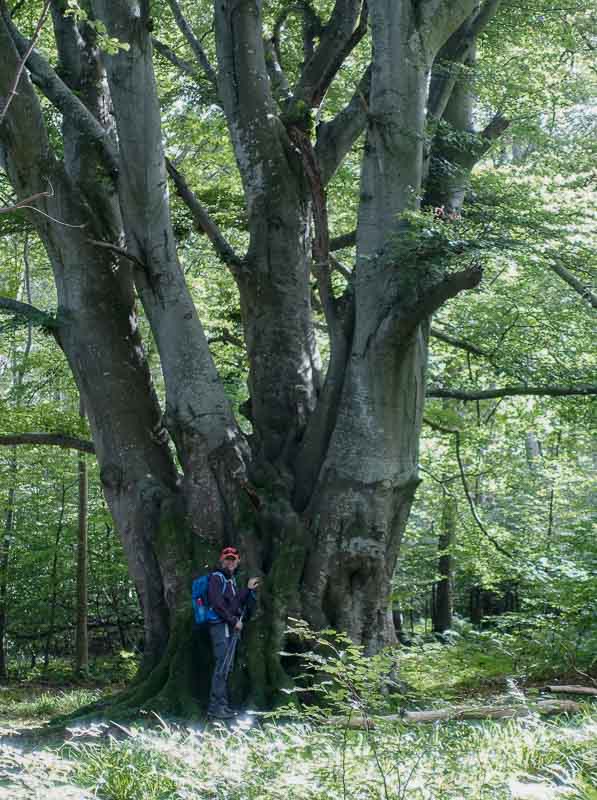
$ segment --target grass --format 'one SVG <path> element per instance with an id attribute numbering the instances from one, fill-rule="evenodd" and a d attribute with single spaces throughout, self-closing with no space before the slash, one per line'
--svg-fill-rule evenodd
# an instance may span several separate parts
<path id="1" fill-rule="evenodd" d="M 400 665 L 400 677 L 413 689 L 416 696 L 421 699 L 428 698 L 456 699 L 472 689 L 478 691 L 486 686 L 493 687 L 497 684 L 504 684 L 505 676 L 513 674 L 513 664 L 509 656 L 486 645 L 467 642 L 460 643 L 456 648 L 435 642 L 425 644 L 402 655 Z"/>
<path id="2" fill-rule="evenodd" d="M 317 723 L 300 714 L 291 719 L 263 718 L 258 726 L 229 729 L 221 726 L 193 729 L 169 724 L 156 717 L 140 720 L 128 728 L 92 726 L 71 731 L 71 740 L 54 747 L 39 740 L 24 748 L 0 739 L 0 800 L 90 798 L 104 800 L 396 800 L 597 800 L 597 710 L 593 701 L 586 700 L 577 715 L 549 720 L 534 716 L 505 721 L 445 722 L 429 725 L 381 722 L 371 731 L 346 730 L 341 724 Z M 532 676 L 533 658 L 507 652 L 501 641 L 463 636 L 452 647 L 428 642 L 401 653 L 401 677 L 412 687 L 406 701 L 425 707 L 465 699 L 473 704 L 504 701 L 495 695 L 496 688 L 510 684 L 508 702 L 526 703 L 519 686 Z M 99 689 L 0 689 L 0 726 L 64 714 L 99 697 Z M 338 703 L 346 703 L 345 712 L 360 692 L 371 693 L 374 706 L 391 711 L 397 699 L 376 693 L 375 664 L 355 652 L 326 666 L 330 680 L 330 714 L 338 713 Z M 378 675 L 383 675 L 387 665 L 380 662 Z"/>
<path id="3" fill-rule="evenodd" d="M 26 686 L 14 688 L 0 687 L 0 721 L 7 720 L 37 719 L 46 720 L 56 716 L 70 713 L 87 704 L 97 701 L 103 695 L 100 689 L 73 688 L 64 690 L 49 689 L 45 687 L 32 687 Z"/>
<path id="4" fill-rule="evenodd" d="M 552 797 L 594 800 L 597 783 L 597 717 L 587 711 L 572 720 L 547 723 L 534 718 L 503 723 L 451 723 L 434 726 L 385 725 L 373 732 L 358 732 L 296 724 L 267 726 L 249 731 L 212 730 L 199 734 L 166 725 L 158 732 L 132 728 L 129 740 L 77 746 L 69 753 L 76 763 L 72 779 L 104 800 L 170 800 L 177 798 L 208 798 L 212 800 L 382 800 L 506 800 L 517 797 L 547 800 Z"/>

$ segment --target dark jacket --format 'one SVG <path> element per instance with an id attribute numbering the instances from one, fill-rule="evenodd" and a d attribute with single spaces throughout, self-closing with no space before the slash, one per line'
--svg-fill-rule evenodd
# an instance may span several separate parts
<path id="1" fill-rule="evenodd" d="M 218 620 L 210 620 L 211 614 L 208 620 L 214 622 L 225 622 L 233 627 L 240 618 L 243 609 L 252 593 L 248 588 L 240 590 L 237 589 L 234 575 L 230 576 L 224 570 L 218 569 L 209 575 L 207 600 L 211 611 L 215 612 Z M 221 577 L 224 576 L 225 582 Z"/>

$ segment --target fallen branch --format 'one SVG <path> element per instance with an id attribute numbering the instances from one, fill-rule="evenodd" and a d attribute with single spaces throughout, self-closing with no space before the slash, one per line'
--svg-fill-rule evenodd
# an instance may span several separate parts
<path id="1" fill-rule="evenodd" d="M 381 722 L 401 722 L 409 724 L 443 721 L 477 720 L 482 719 L 508 719 L 529 716 L 534 714 L 547 715 L 578 713 L 581 709 L 580 704 L 567 700 L 547 700 L 538 702 L 525 706 L 483 706 L 474 708 L 468 707 L 454 707 L 442 710 L 408 711 L 401 714 L 389 715 L 375 718 L 359 716 L 349 717 L 334 717 L 329 719 L 327 723 L 341 725 L 353 729 L 371 729 Z"/>
<path id="2" fill-rule="evenodd" d="M 553 693 L 564 693 L 583 694 L 593 696 L 597 696 L 597 688 L 577 685 L 562 685 L 560 686 L 552 685 L 546 687 L 546 690 Z"/>

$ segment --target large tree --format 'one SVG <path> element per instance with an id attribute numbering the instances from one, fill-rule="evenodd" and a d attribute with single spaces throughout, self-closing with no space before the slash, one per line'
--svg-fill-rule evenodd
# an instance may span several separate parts
<path id="1" fill-rule="evenodd" d="M 416 257 L 412 217 L 422 207 L 437 207 L 447 226 L 461 210 L 469 171 L 508 124 L 499 114 L 475 133 L 469 73 L 475 59 L 476 41 L 499 9 L 499 0 L 339 0 L 326 12 L 311 2 L 281 4 L 265 26 L 261 0 L 216 0 L 213 10 L 217 70 L 176 0 L 166 3 L 196 62 L 192 63 L 152 37 L 152 13 L 166 13 L 165 5 L 143 0 L 90 0 L 78 4 L 50 1 L 56 68 L 24 38 L 4 0 L 0 0 L 0 162 L 16 194 L 45 246 L 56 282 L 58 309 L 51 319 L 24 305 L 4 305 L 50 328 L 66 357 L 87 412 L 104 492 L 125 550 L 144 614 L 145 644 L 142 676 L 127 699 L 188 711 L 196 690 L 190 643 L 189 584 L 193 570 L 209 561 L 224 542 L 239 543 L 252 569 L 265 574 L 262 608 L 249 633 L 249 669 L 254 702 L 265 706 L 286 680 L 278 654 L 288 615 L 302 617 L 316 628 L 334 626 L 373 652 L 395 638 L 388 604 L 391 580 L 416 487 L 431 317 L 446 301 L 481 282 L 482 266 L 476 259 L 457 267 Z M 154 65 L 154 47 L 188 74 L 201 74 L 202 87 L 225 115 L 244 190 L 249 244 L 245 254 L 236 254 L 176 168 L 166 162 Z M 178 258 L 167 190 L 168 176 L 232 273 L 238 287 L 249 370 L 250 399 L 243 410 L 252 430 L 244 434 L 224 390 Z M 363 135 L 357 230 L 344 240 L 357 243 L 353 270 L 347 272 L 332 256 L 325 186 Z M 370 59 L 345 107 L 314 129 L 313 116 L 344 67 L 361 59 L 370 40 Z M 164 408 L 153 386 L 137 319 L 136 298 L 140 300 L 159 354 L 164 386 Z M 313 280 L 329 336 L 329 362 L 323 375 L 314 327 Z M 291 16 L 301 38 L 302 64 L 290 46 L 291 69 L 284 71 L 284 30 Z"/>

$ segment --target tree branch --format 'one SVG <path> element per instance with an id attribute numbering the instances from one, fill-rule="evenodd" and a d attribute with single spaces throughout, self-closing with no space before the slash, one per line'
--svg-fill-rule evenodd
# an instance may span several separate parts
<path id="1" fill-rule="evenodd" d="M 454 435 L 455 439 L 455 448 L 457 461 L 462 484 L 472 516 L 479 529 L 483 534 L 500 553 L 510 559 L 515 557 L 507 550 L 488 532 L 479 516 L 476 506 L 468 485 L 460 451 L 460 431 L 456 429 L 444 427 L 424 417 L 424 422 L 433 429 L 441 433 Z"/>
<path id="2" fill-rule="evenodd" d="M 179 4 L 176 0 L 167 0 L 177 25 L 190 46 L 197 60 L 209 81 L 217 89 L 217 76 L 215 71 L 208 59 L 199 41 L 193 32 L 191 27 L 182 13 Z"/>
<path id="3" fill-rule="evenodd" d="M 510 121 L 499 112 L 497 112 L 485 128 L 481 131 L 480 136 L 482 141 L 481 146 L 475 153 L 476 158 L 475 163 L 484 155 L 491 146 L 495 140 L 499 138 L 510 125 Z"/>
<path id="4" fill-rule="evenodd" d="M 495 16 L 501 4 L 502 0 L 487 0 L 481 7 L 471 24 L 469 30 L 469 35 L 476 39 L 486 28 L 489 23 Z"/>
<path id="5" fill-rule="evenodd" d="M 199 76 L 193 64 L 181 58 L 167 45 L 154 37 L 152 39 L 152 44 L 155 50 L 164 58 L 183 73 L 192 79 L 197 83 L 199 80 Z"/>
<path id="6" fill-rule="evenodd" d="M 10 14 L 12 18 L 14 18 L 28 1 L 29 0 L 17 0 L 17 1 L 14 6 L 10 9 Z"/>
<path id="7" fill-rule="evenodd" d="M 126 249 L 123 248 L 108 242 L 91 239 L 88 239 L 89 242 L 96 247 L 103 248 L 131 261 L 139 268 L 145 271 L 148 267 L 141 260 L 134 255 L 129 253 Z"/>
<path id="8" fill-rule="evenodd" d="M 551 386 L 508 386 L 501 388 L 482 390 L 470 390 L 450 389 L 439 387 L 430 387 L 425 394 L 430 398 L 449 398 L 467 401 L 491 399 L 514 396 L 550 396 L 555 397 L 578 396 L 592 396 L 597 394 L 597 385 L 580 385 L 571 387 Z"/>
<path id="9" fill-rule="evenodd" d="M 264 40 L 264 50 L 266 58 L 266 65 L 272 89 L 272 93 L 280 107 L 282 108 L 291 100 L 292 95 L 287 78 L 282 68 L 279 58 L 279 54 L 273 39 Z"/>
<path id="10" fill-rule="evenodd" d="M 415 327 L 424 319 L 430 316 L 436 311 L 448 300 L 456 296 L 462 291 L 475 288 L 480 283 L 482 276 L 482 267 L 478 264 L 474 264 L 463 270 L 449 274 L 442 280 L 424 294 L 423 298 L 415 305 L 409 314 L 404 317 L 402 324 L 407 326 L 409 330 Z"/>
<path id="11" fill-rule="evenodd" d="M 459 339 L 445 333 L 432 325 L 430 333 L 431 336 L 452 346 L 478 356 L 489 358 L 492 354 L 475 345 L 464 340 Z"/>
<path id="12" fill-rule="evenodd" d="M 304 63 L 307 63 L 313 55 L 314 49 L 314 41 L 316 37 L 320 37 L 324 27 L 322 21 L 313 9 L 309 0 L 298 0 L 298 2 L 288 4 L 282 10 L 275 22 L 272 43 L 275 49 L 278 62 L 282 64 L 280 45 L 280 38 L 283 27 L 289 15 L 293 12 L 301 14 L 303 23 L 303 47 Z"/>
<path id="13" fill-rule="evenodd" d="M 0 297 L 0 312 L 5 311 L 17 316 L 23 317 L 37 325 L 50 330 L 55 330 L 58 326 L 56 318 L 33 306 L 7 297 Z"/>
<path id="14" fill-rule="evenodd" d="M 26 60 L 26 65 L 33 81 L 56 108 L 73 122 L 81 132 L 97 143 L 108 173 L 112 176 L 116 176 L 119 171 L 118 155 L 109 133 L 99 122 L 80 100 L 59 77 L 47 61 L 37 51 L 32 50 Z M 17 50 L 22 57 L 30 50 L 30 43 L 22 35 L 15 26 L 7 12 L 5 4 L 1 2 L 0 10 Z"/>
<path id="15" fill-rule="evenodd" d="M 22 57 L 17 69 L 13 83 L 5 99 L 0 108 L 0 127 L 4 120 L 11 102 L 17 94 L 17 89 L 24 69 L 27 61 L 33 50 L 50 10 L 51 0 L 46 0 L 39 19 L 33 36 L 27 48 Z"/>
<path id="16" fill-rule="evenodd" d="M 588 286 L 584 285 L 572 272 L 557 262 L 553 261 L 547 263 L 548 268 L 556 274 L 571 287 L 585 300 L 594 308 L 597 308 L 597 297 Z"/>
<path id="17" fill-rule="evenodd" d="M 329 248 L 331 252 L 338 250 L 355 246 L 356 244 L 356 230 L 350 232 L 331 239 Z"/>
<path id="18" fill-rule="evenodd" d="M 473 13 L 478 0 L 422 0 L 417 6 L 419 19 L 419 29 L 425 40 L 428 47 L 433 54 L 439 51 L 443 46 Z"/>
<path id="19" fill-rule="evenodd" d="M 213 335 L 208 337 L 208 344 L 210 345 L 216 343 L 230 344 L 241 350 L 245 350 L 246 346 L 244 340 L 240 337 L 236 336 L 227 329 L 221 329 Z"/>
<path id="20" fill-rule="evenodd" d="M 327 184 L 344 158 L 366 127 L 368 110 L 368 101 L 371 83 L 371 65 L 369 65 L 349 103 L 329 122 L 321 124 L 317 129 L 317 136 L 315 151 L 320 166 L 320 170 L 323 182 Z"/>
<path id="21" fill-rule="evenodd" d="M 64 434 L 36 433 L 24 433 L 18 434 L 0 435 L 0 446 L 28 445 L 33 446 L 45 445 L 56 446 L 66 449 L 71 449 L 86 453 L 95 454 L 94 444 L 90 441 Z"/>
<path id="22" fill-rule="evenodd" d="M 459 69 L 470 56 L 475 42 L 498 11 L 502 0 L 487 0 L 475 16 L 466 20 L 443 46 L 436 57 L 429 91 L 428 114 L 429 119 L 441 119 L 459 75 Z"/>
<path id="23" fill-rule="evenodd" d="M 258 186 L 263 182 L 263 163 L 287 159 L 285 132 L 275 112 L 275 103 L 265 58 L 261 4 L 234 0 L 223 0 L 215 4 L 215 26 L 218 63 L 218 90 L 231 132 L 236 157 L 245 185 Z M 249 140 L 254 157 L 246 158 L 246 150 Z"/>
<path id="24" fill-rule="evenodd" d="M 175 185 L 177 192 L 191 213 L 193 219 L 198 228 L 208 236 L 219 258 L 232 269 L 240 269 L 243 264 L 242 259 L 238 256 L 222 234 L 217 225 L 189 187 L 184 178 L 174 166 L 170 160 L 166 158 L 166 164 L 168 172 Z"/>
<path id="25" fill-rule="evenodd" d="M 311 107 L 318 107 L 338 71 L 347 57 L 366 34 L 368 13 L 367 0 L 337 0 L 331 15 L 321 34 L 319 45 L 303 69 L 293 93 L 296 100 L 301 100 Z"/>
<path id="26" fill-rule="evenodd" d="M 55 194 L 52 189 L 50 191 L 40 192 L 22 199 L 11 206 L 4 206 L 0 207 L 0 214 L 7 214 L 25 208 L 30 208 L 31 203 L 39 199 L 47 197 L 51 197 Z"/>

